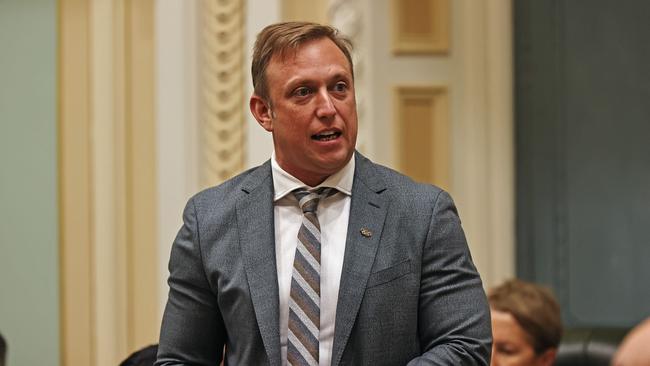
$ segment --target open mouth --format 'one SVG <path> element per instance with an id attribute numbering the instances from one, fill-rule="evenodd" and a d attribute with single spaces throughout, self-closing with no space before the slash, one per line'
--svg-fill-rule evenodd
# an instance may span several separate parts
<path id="1" fill-rule="evenodd" d="M 311 138 L 318 141 L 328 141 L 333 140 L 341 136 L 341 132 L 331 131 L 327 131 L 319 134 L 313 135 L 312 134 Z"/>

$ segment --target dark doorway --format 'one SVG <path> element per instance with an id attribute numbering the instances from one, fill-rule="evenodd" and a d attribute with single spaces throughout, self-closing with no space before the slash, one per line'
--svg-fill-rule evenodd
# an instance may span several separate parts
<path id="1" fill-rule="evenodd" d="M 515 54 L 515 97 L 517 173 L 517 272 L 519 277 L 549 285 L 554 288 L 561 302 L 564 321 L 569 326 L 630 326 L 650 315 L 650 2 L 642 0 L 515 0 L 514 4 Z"/>

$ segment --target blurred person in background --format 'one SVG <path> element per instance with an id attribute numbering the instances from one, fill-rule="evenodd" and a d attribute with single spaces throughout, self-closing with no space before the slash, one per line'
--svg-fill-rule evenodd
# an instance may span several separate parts
<path id="1" fill-rule="evenodd" d="M 150 345 L 139 350 L 133 353 L 126 359 L 119 366 L 153 366 L 155 362 L 158 348 L 157 344 L 153 345 Z"/>
<path id="2" fill-rule="evenodd" d="M 522 280 L 512 279 L 488 291 L 488 301 L 490 305 L 492 320 L 493 342 L 491 366 L 550 366 L 554 364 L 559 344 L 561 340 L 563 330 L 560 313 L 560 307 L 552 292 L 548 289 Z"/>
<path id="3" fill-rule="evenodd" d="M 5 362 L 7 349 L 7 345 L 1 333 L 0 335 L 0 366 L 5 366 Z"/>
<path id="4" fill-rule="evenodd" d="M 625 337 L 614 358 L 611 366 L 650 366 L 650 317 L 631 330 L 629 334 Z"/>

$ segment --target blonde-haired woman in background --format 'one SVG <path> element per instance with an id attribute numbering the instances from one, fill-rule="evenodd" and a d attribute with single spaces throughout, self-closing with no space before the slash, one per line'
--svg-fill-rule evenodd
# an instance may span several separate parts
<path id="1" fill-rule="evenodd" d="M 520 280 L 512 279 L 488 291 L 488 300 L 491 308 L 493 339 L 492 356 L 491 366 L 550 366 L 554 364 L 563 330 L 558 302 L 550 290 L 535 284 Z"/>

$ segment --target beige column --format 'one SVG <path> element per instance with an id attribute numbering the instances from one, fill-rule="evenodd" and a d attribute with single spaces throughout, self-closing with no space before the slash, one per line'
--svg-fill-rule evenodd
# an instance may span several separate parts
<path id="1" fill-rule="evenodd" d="M 514 164 L 512 106 L 512 49 L 511 0 L 499 0 L 486 2 L 462 1 L 453 3 L 458 14 L 456 26 L 460 62 L 453 66 L 459 92 L 458 120 L 452 145 L 455 157 L 454 164 L 453 184 L 463 221 L 475 261 L 483 277 L 486 288 L 514 275 Z"/>
<path id="2" fill-rule="evenodd" d="M 59 137 L 61 236 L 61 305 L 62 365 L 116 365 L 133 350 L 156 341 L 158 334 L 155 226 L 156 216 L 153 95 L 153 2 L 148 0 L 134 2 L 101 0 L 60 0 L 59 5 L 60 20 Z"/>

